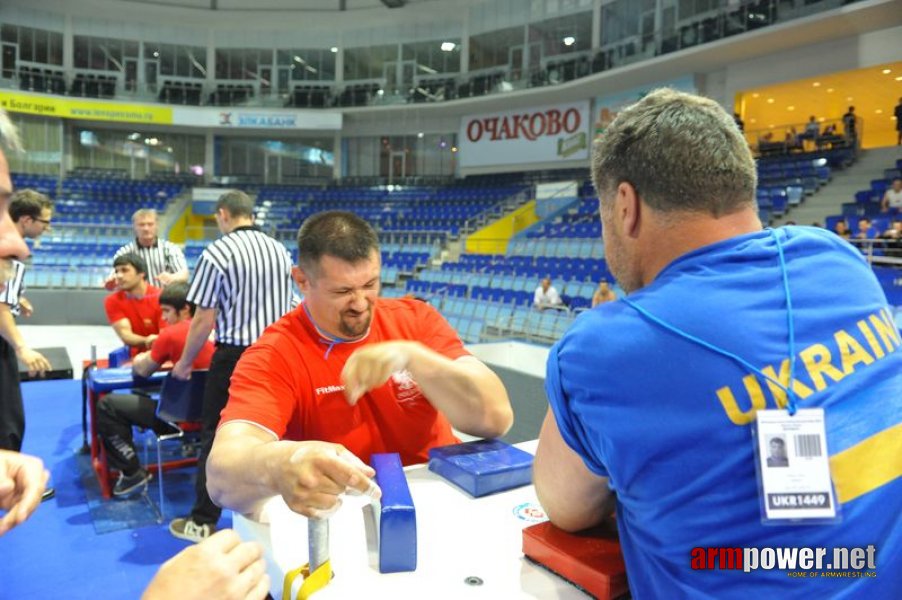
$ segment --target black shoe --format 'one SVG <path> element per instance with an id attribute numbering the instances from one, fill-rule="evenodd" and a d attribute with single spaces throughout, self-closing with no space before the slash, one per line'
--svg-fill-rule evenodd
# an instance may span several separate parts
<path id="1" fill-rule="evenodd" d="M 127 475 L 120 473 L 119 477 L 113 489 L 113 495 L 118 497 L 125 496 L 130 494 L 139 488 L 143 487 L 152 477 L 150 473 L 143 469 L 139 469 L 133 475 Z"/>
<path id="2" fill-rule="evenodd" d="M 42 495 L 41 502 L 43 502 L 52 499 L 55 495 L 55 489 L 51 487 L 47 488 L 46 488 Z"/>

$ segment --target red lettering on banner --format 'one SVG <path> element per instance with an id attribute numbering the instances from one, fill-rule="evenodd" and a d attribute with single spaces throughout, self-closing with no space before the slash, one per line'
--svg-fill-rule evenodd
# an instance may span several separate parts
<path id="1" fill-rule="evenodd" d="M 492 139 L 510 139 L 516 137 L 516 130 L 513 134 L 511 133 L 509 121 L 507 117 L 504 117 L 501 123 L 501 128 L 498 137 Z"/>
<path id="2" fill-rule="evenodd" d="M 572 134 L 580 128 L 581 117 L 579 111 L 573 108 L 569 108 L 564 114 L 563 123 L 565 132 Z M 572 125 L 568 125 L 570 124 L 572 119 Z"/>
<path id="3" fill-rule="evenodd" d="M 560 119 L 561 115 L 560 111 L 556 109 L 547 111 L 548 124 L 547 127 L 547 135 L 557 135 L 561 130 L 561 124 Z"/>
<path id="4" fill-rule="evenodd" d="M 481 138 L 483 134 L 483 130 L 481 122 L 477 119 L 473 119 L 475 120 L 471 120 L 467 127 L 467 137 L 469 141 L 474 143 L 478 142 Z M 474 133 L 474 125 L 476 130 Z"/>
<path id="5" fill-rule="evenodd" d="M 467 124 L 466 135 L 470 142 L 478 143 L 486 134 L 490 141 L 509 140 L 523 138 L 533 141 L 543 136 L 554 136 L 564 132 L 571 134 L 579 130 L 581 126 L 581 116 L 579 110 L 575 108 L 570 108 L 562 113 L 557 109 L 550 109 L 544 112 L 478 119 L 473 119 Z"/>

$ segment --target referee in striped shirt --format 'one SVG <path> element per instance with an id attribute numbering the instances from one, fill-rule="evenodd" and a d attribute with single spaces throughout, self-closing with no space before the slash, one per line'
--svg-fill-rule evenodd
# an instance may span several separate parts
<path id="1" fill-rule="evenodd" d="M 182 251 L 178 246 L 167 240 L 158 238 L 158 215 L 155 209 L 139 209 L 134 213 L 132 218 L 135 235 L 135 240 L 124 245 L 114 254 L 114 260 L 120 256 L 129 253 L 134 253 L 141 257 L 147 266 L 147 283 L 163 287 L 175 281 L 187 282 L 189 273 L 187 263 Z M 106 282 L 107 289 L 115 288 L 115 275 L 111 273 Z"/>
<path id="2" fill-rule="evenodd" d="M 216 349 L 212 358 L 204 394 L 202 440 L 197 472 L 196 499 L 190 517 L 174 519 L 170 524 L 170 531 L 174 536 L 191 541 L 200 541 L 214 532 L 222 510 L 213 503 L 207 492 L 205 466 L 222 410 L 227 402 L 230 377 L 242 353 L 263 333 L 264 329 L 288 312 L 297 302 L 291 276 L 292 260 L 285 246 L 253 226 L 253 202 L 244 192 L 231 191 L 222 195 L 217 202 L 215 215 L 222 237 L 204 250 L 197 264 L 187 297 L 196 307 L 183 354 L 172 370 L 173 377 L 188 379 L 194 359 L 215 327 L 216 335 Z"/>

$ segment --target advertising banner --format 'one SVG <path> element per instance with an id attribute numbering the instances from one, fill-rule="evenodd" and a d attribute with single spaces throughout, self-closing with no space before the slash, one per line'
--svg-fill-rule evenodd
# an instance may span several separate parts
<path id="1" fill-rule="evenodd" d="M 172 107 L 158 105 L 136 104 L 85 99 L 76 99 L 47 95 L 5 91 L 0 91 L 0 106 L 10 112 L 21 113 L 60 118 L 129 123 L 158 124 L 172 124 Z"/>
<path id="2" fill-rule="evenodd" d="M 588 100 L 573 103 L 536 107 L 499 113 L 466 116 L 462 119 L 459 137 L 459 158 L 461 168 L 481 166 L 583 160 L 588 159 L 588 129 L 589 107 Z"/>
<path id="3" fill-rule="evenodd" d="M 197 127 L 231 129 L 303 130 L 340 130 L 342 126 L 342 116 L 340 112 L 314 110 L 264 109 L 224 107 L 211 108 L 189 107 L 173 107 L 173 124 Z"/>

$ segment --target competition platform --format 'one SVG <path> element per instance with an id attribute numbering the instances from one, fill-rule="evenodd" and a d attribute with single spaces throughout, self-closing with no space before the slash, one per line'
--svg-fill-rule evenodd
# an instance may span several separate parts
<path id="1" fill-rule="evenodd" d="M 417 556 L 416 571 L 380 574 L 375 528 L 369 503 L 365 497 L 343 497 L 343 505 L 329 520 L 329 552 L 333 577 L 330 583 L 309 597 L 318 600 L 361 598 L 426 598 L 430 600 L 449 598 L 483 598 L 488 599 L 543 598 L 584 600 L 590 596 L 571 583 L 527 559 L 523 554 L 523 529 L 547 520 L 532 485 L 474 498 L 422 464 L 403 469 L 416 511 Z M 273 497 L 265 506 L 259 522 L 234 513 L 233 526 L 243 539 L 259 541 L 264 547 L 268 571 L 272 583 L 270 592 L 275 600 L 293 600 L 300 597 L 301 576 L 286 587 L 286 579 L 308 562 L 308 519 L 288 509 L 281 497 Z M 537 440 L 515 445 L 531 453 L 535 452 Z"/>

